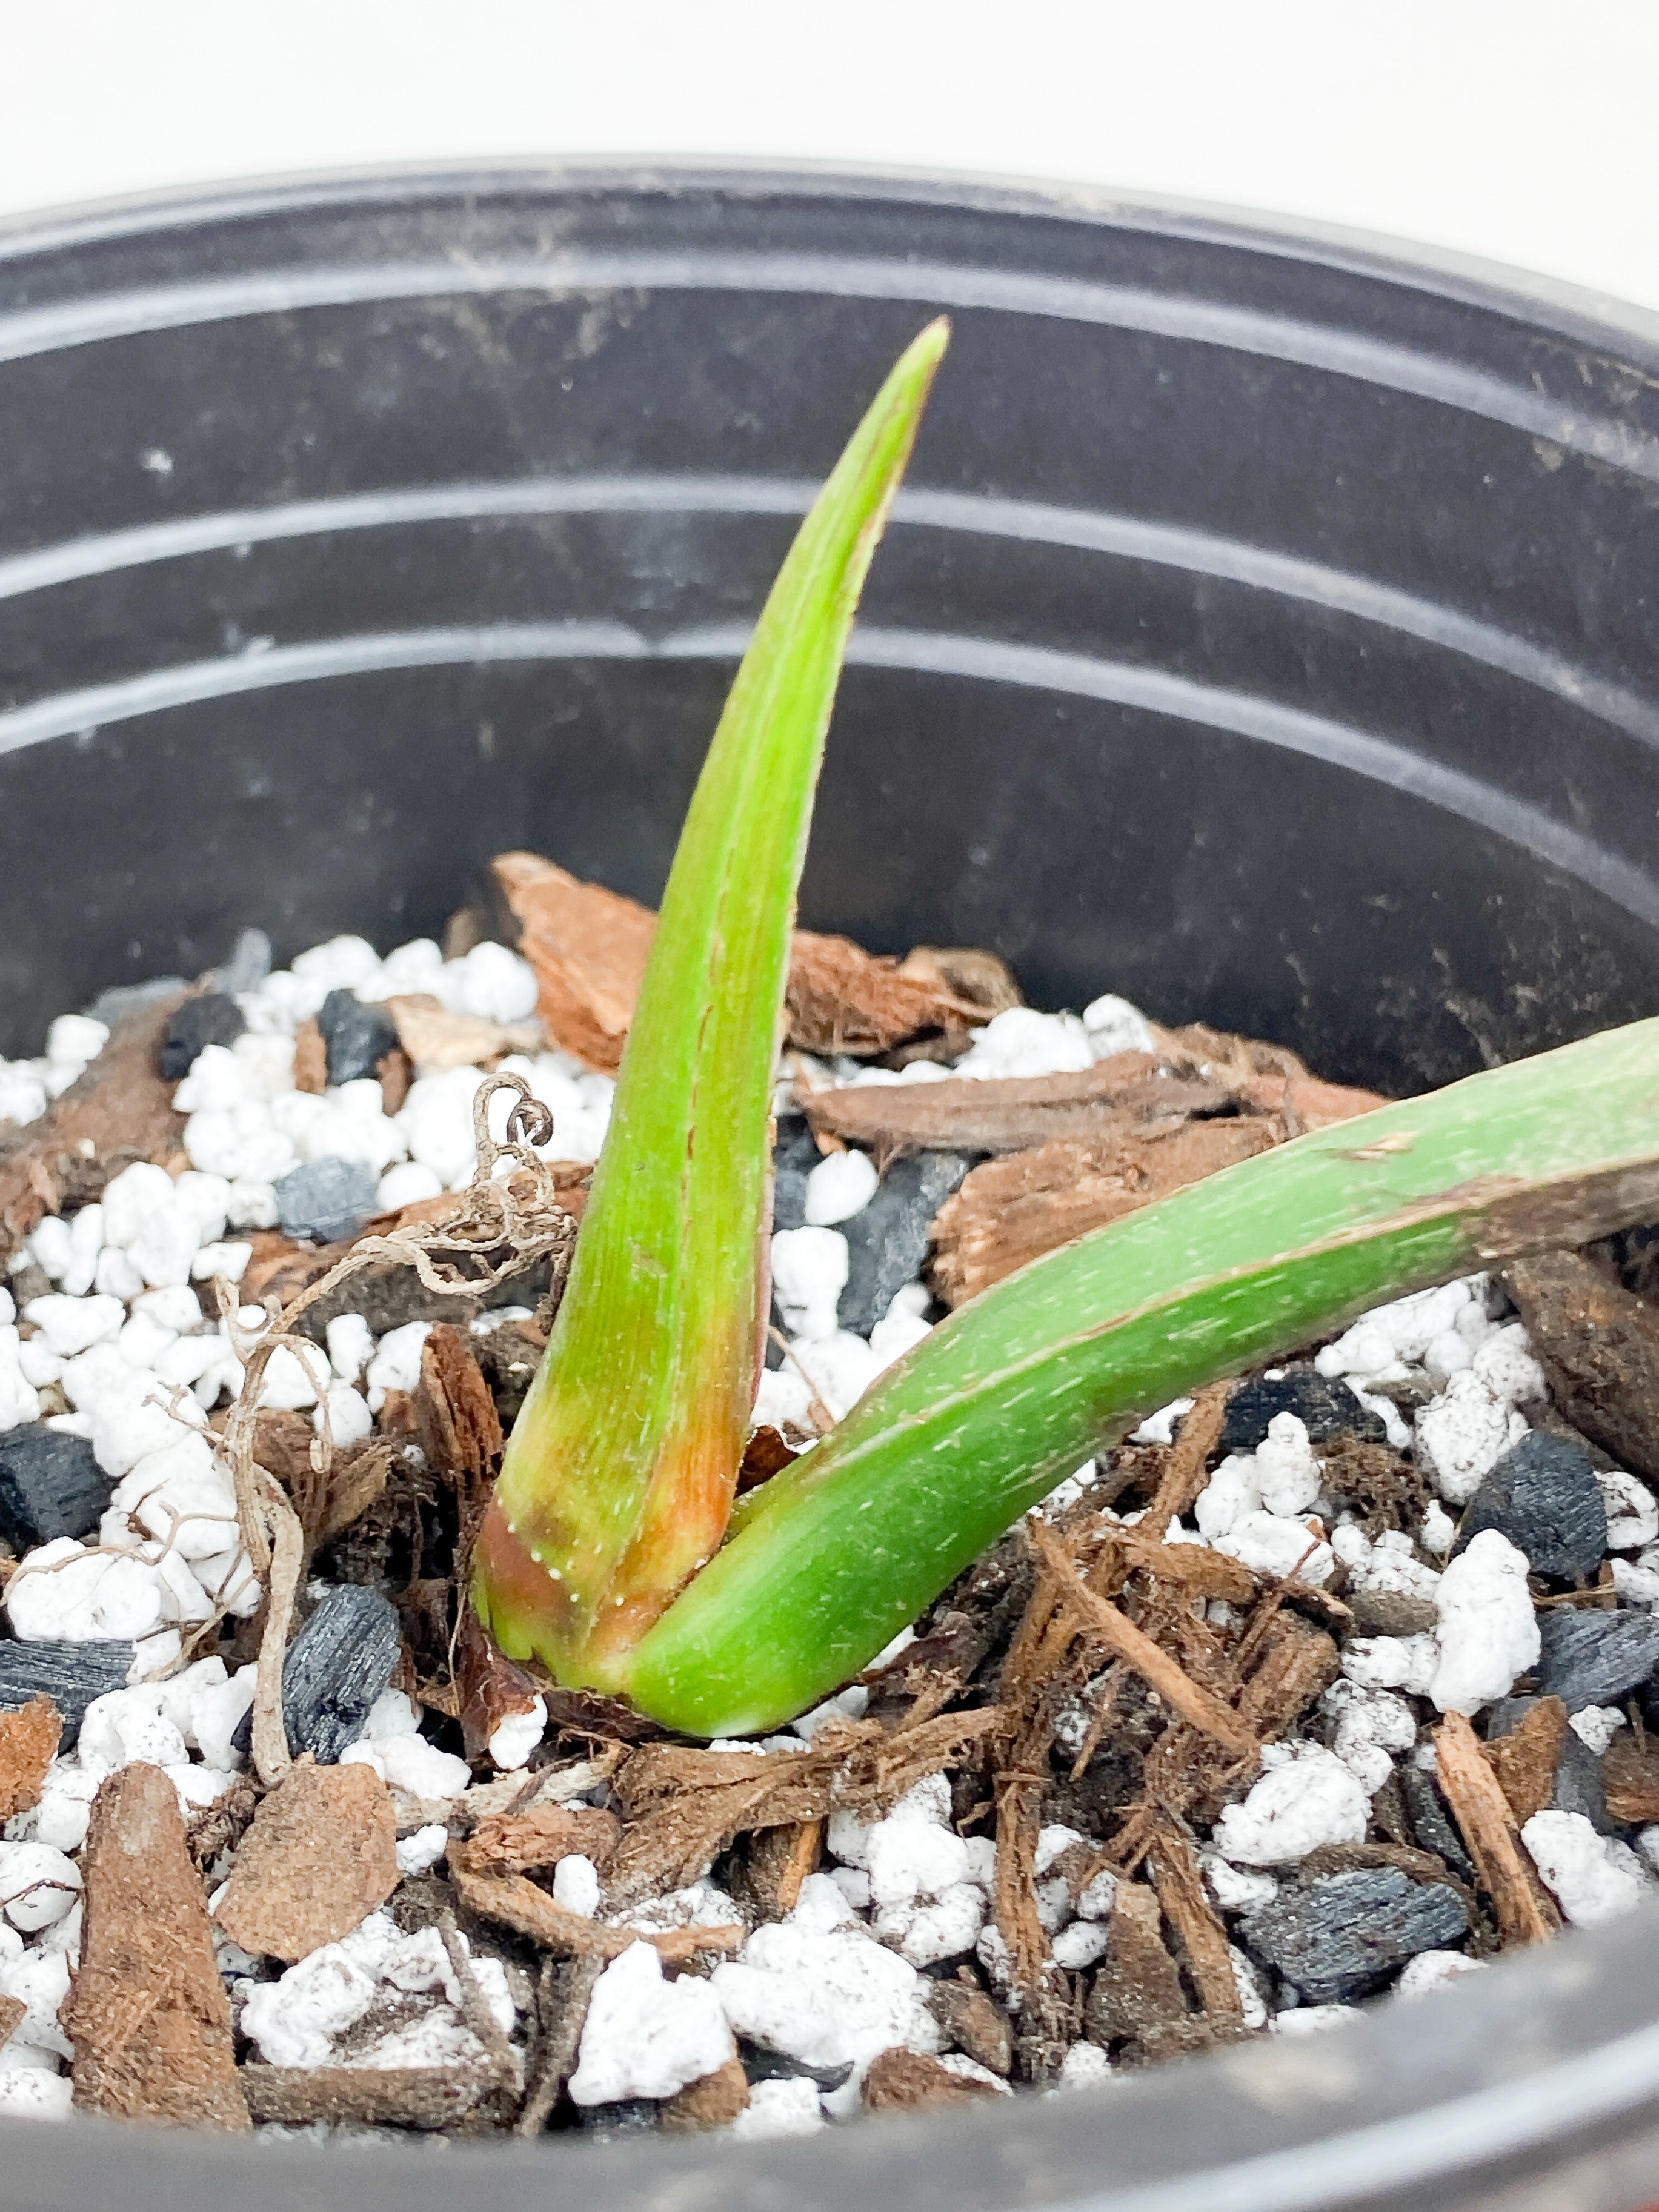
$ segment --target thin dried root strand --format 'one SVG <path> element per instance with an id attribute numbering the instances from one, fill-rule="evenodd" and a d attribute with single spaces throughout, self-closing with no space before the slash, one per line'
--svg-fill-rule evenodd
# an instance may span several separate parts
<path id="1" fill-rule="evenodd" d="M 253 1711 L 252 1747 L 255 1768 L 265 1786 L 273 1787 L 285 1777 L 292 1763 L 286 1736 L 283 1705 L 283 1680 L 289 1633 L 304 1553 L 304 1536 L 298 1517 L 274 1480 L 267 1477 L 271 1494 L 272 1546 L 266 1620 L 258 1652 Z"/>

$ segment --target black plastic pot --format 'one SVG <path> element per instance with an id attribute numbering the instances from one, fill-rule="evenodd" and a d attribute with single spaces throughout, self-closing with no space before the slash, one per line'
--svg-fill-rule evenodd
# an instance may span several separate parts
<path id="1" fill-rule="evenodd" d="M 1659 971 L 1659 323 L 1506 273 L 1415 264 L 1375 244 L 1082 194 L 909 179 L 613 167 L 291 182 L 0 229 L 0 1046 L 38 1051 L 44 1022 L 109 983 L 212 963 L 245 923 L 268 927 L 282 956 L 343 927 L 387 942 L 440 926 L 492 851 L 520 843 L 653 897 L 732 661 L 794 520 L 886 364 L 927 315 L 948 308 L 957 337 L 869 596 L 836 717 L 805 895 L 805 918 L 890 947 L 921 939 L 994 944 L 1050 1004 L 1119 988 L 1169 1020 L 1200 1017 L 1295 1044 L 1326 1074 L 1403 1091 L 1653 1010 Z M 1659 2193 L 1659 1912 L 1649 1912 L 1317 2042 L 1255 2047 L 1096 2093 L 771 2146 L 312 2147 L 1 2125 L 0 2203 L 18 2206 L 502 2208 L 586 2197 L 623 2208 L 974 2212 L 1087 2203 L 1106 2212 L 1471 2205 L 1624 2212 Z"/>

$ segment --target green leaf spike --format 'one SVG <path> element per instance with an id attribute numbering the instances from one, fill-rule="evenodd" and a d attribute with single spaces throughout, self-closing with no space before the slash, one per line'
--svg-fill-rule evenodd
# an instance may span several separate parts
<path id="1" fill-rule="evenodd" d="M 1033 1262 L 957 1312 L 882 1378 L 828 1437 L 754 1494 L 738 1533 L 642 1640 L 627 1668 L 626 1692 L 637 1708 L 667 1725 L 707 1737 L 763 1730 L 785 1722 L 845 1682 L 1025 1510 L 1085 1458 L 1172 1398 L 1338 1329 L 1371 1305 L 1527 1251 L 1581 1243 L 1659 1213 L 1659 1020 L 1646 1020 L 1380 1110 L 1235 1166 Z"/>
<path id="2" fill-rule="evenodd" d="M 893 368 L 801 527 L 770 592 L 726 705 L 682 831 L 619 1075 L 611 1121 L 548 1354 L 512 1433 L 498 1488 L 474 1554 L 474 1601 L 501 1650 L 514 1658 L 539 1657 L 566 1686 L 622 1690 L 632 1649 L 722 1540 L 751 1412 L 761 1358 L 770 1097 L 794 906 L 825 733 L 858 599 L 949 335 L 943 319 L 923 330 Z"/>

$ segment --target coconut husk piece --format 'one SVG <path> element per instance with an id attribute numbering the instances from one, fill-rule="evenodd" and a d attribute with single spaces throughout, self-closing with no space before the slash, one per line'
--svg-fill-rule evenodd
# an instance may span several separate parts
<path id="1" fill-rule="evenodd" d="M 1090 2038 L 1101 2044 L 1123 2043 L 1128 2060 L 1147 2062 L 1188 2054 L 1215 2039 L 1210 2022 L 1193 2014 L 1182 1987 L 1179 1968 L 1164 1940 L 1160 1901 L 1152 1887 L 1126 1878 L 1119 1881 L 1108 1926 L 1108 1949 L 1090 1994 L 1084 2018 Z"/>
<path id="2" fill-rule="evenodd" d="M 1555 1406 L 1576 1431 L 1649 1482 L 1659 1480 L 1659 1310 L 1611 1279 L 1583 1253 L 1562 1251 L 1512 1263 L 1504 1279 L 1526 1325 L 1534 1355 L 1543 1367 Z"/>
<path id="3" fill-rule="evenodd" d="M 1188 1413 L 1182 1418 L 1146 1515 L 1138 1528 L 1145 1534 L 1163 1538 L 1171 1523 L 1190 1510 L 1207 1482 L 1210 1459 L 1218 1445 L 1233 1384 L 1225 1379 L 1200 1390 Z"/>
<path id="4" fill-rule="evenodd" d="M 0 1258 L 8 1258 L 45 1217 L 96 1200 L 115 1173 L 139 1160 L 164 1165 L 179 1148 L 185 1119 L 171 1104 L 176 1084 L 159 1076 L 156 1059 L 170 1018 L 189 993 L 181 993 L 113 1024 L 107 1043 L 79 1078 L 34 1122 L 0 1133 Z"/>
<path id="5" fill-rule="evenodd" d="M 524 1812 L 489 1816 L 477 1825 L 467 1848 L 469 1864 L 480 1874 L 526 1873 L 554 1866 L 562 1857 L 576 1853 L 586 1856 L 602 1874 L 612 1857 L 622 1832 L 620 1821 L 607 1809 L 588 1807 L 568 1807 L 551 1802 L 534 1805 Z"/>
<path id="6" fill-rule="evenodd" d="M 538 2040 L 531 2067 L 525 2102 L 514 2130 L 524 2139 L 533 2139 L 542 2133 L 579 2058 L 580 2039 L 593 1991 L 607 1961 L 595 1953 L 560 1963 L 550 1958 L 544 1960 L 538 1990 Z"/>
<path id="7" fill-rule="evenodd" d="M 1218 2022 L 1243 2026 L 1243 2004 L 1233 1971 L 1226 1931 L 1209 1900 L 1196 1853 L 1188 1837 L 1167 1818 L 1161 1825 L 1147 1858 L 1147 1869 L 1165 1920 L 1181 1942 L 1194 1987 L 1206 2014 Z"/>
<path id="8" fill-rule="evenodd" d="M 611 1784 L 612 1799 L 627 1822 L 607 1882 L 607 1894 L 615 1906 L 688 1885 L 706 1874 L 716 1857 L 744 1832 L 817 1820 L 832 1810 L 847 1809 L 866 1817 L 888 1807 L 922 1777 L 951 1767 L 998 1725 L 1001 1717 L 995 1707 L 943 1717 L 889 1734 L 877 1723 L 829 1723 L 797 1753 L 719 1753 L 667 1743 L 642 1746 L 623 1762 Z"/>
<path id="9" fill-rule="evenodd" d="M 950 989 L 935 963 L 900 963 L 873 956 L 847 938 L 796 930 L 786 995 L 787 1036 L 789 1044 L 816 1054 L 870 1057 L 891 1051 L 910 1038 L 955 1030 L 965 1045 L 968 1028 L 990 1018 L 982 1005 Z"/>
<path id="10" fill-rule="evenodd" d="M 1438 1779 L 1506 1944 L 1546 1942 L 1560 1930 L 1560 1914 L 1538 1877 L 1519 1840 L 1519 1826 L 1500 1783 L 1468 1719 L 1450 1712 L 1435 1736 Z"/>

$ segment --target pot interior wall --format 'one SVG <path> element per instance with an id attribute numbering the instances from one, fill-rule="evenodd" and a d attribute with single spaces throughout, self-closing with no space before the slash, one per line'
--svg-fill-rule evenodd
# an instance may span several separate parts
<path id="1" fill-rule="evenodd" d="M 653 898 L 730 671 L 794 520 L 890 360 L 927 315 L 948 309 L 956 337 L 872 590 L 835 720 L 803 917 L 894 950 L 921 939 L 994 945 L 1041 1004 L 1121 990 L 1167 1020 L 1201 1018 L 1293 1044 L 1328 1076 L 1406 1091 L 1652 1010 L 1659 976 L 1659 343 L 1526 288 L 1198 215 L 997 188 L 830 178 L 526 171 L 277 186 L 0 232 L 0 1050 L 38 1052 L 46 1021 L 111 983 L 210 964 L 249 923 L 268 928 L 281 957 L 339 929 L 389 943 L 440 928 L 495 850 L 519 844 Z M 1213 2129 L 1180 2124 L 1167 2082 L 1122 2089 L 1113 2105 L 976 2117 L 969 2132 L 872 2134 L 720 2167 L 724 2199 L 787 2186 L 798 2201 L 952 2203 L 1425 2203 L 1401 2116 L 1534 2077 L 1557 2099 L 1542 2150 L 1511 2112 L 1449 2133 L 1435 2175 L 1573 2160 L 1577 2206 L 1628 2203 L 1608 2143 L 1651 2124 L 1659 2058 L 1627 2058 L 1628 2093 L 1571 2087 L 1606 2030 L 1645 2050 L 1659 2014 L 1639 1944 L 1602 1947 L 1617 2003 L 1585 2008 L 1581 1967 L 1530 1962 L 1525 2004 L 1486 1999 L 1476 2038 L 1370 2023 L 1315 2095 L 1284 2051 L 1206 2077 Z M 100 2201 L 117 2187 L 192 2205 L 229 2183 L 211 2147 L 122 2146 L 93 2130 L 13 2162 L 20 2204 Z M 297 2154 L 260 2170 L 258 2203 L 426 2191 L 415 2163 L 333 2165 Z M 1302 2158 L 1301 2178 L 1133 2196 L 1248 2149 Z M 656 2154 L 591 2172 L 618 2203 L 668 2185 Z M 467 2165 L 479 2200 L 522 2201 L 529 2166 Z M 1347 2129 L 1394 2126 L 1395 2150 L 1343 2154 Z"/>

